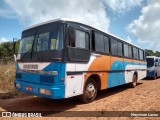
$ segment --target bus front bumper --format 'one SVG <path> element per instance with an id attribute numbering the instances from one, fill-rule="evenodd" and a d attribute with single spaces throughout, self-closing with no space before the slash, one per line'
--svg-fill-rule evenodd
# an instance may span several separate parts
<path id="1" fill-rule="evenodd" d="M 65 92 L 65 86 L 63 85 L 50 85 L 40 84 L 27 82 L 18 80 L 15 80 L 14 83 L 15 88 L 20 91 L 23 91 L 24 92 L 33 94 L 38 96 L 54 99 L 60 99 L 64 98 L 65 94 L 64 96 Z"/>
<path id="2" fill-rule="evenodd" d="M 147 77 L 154 77 L 155 75 L 155 71 L 147 71 Z"/>

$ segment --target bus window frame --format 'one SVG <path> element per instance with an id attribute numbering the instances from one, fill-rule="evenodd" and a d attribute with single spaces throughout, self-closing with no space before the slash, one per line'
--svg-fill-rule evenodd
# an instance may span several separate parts
<path id="1" fill-rule="evenodd" d="M 111 56 L 111 51 L 110 47 L 111 49 L 110 44 L 110 36 L 104 33 L 97 30 L 92 30 L 91 39 L 91 51 L 92 53 L 96 53 L 104 55 L 108 55 Z M 104 42 L 104 37 L 107 37 L 109 42 L 109 52 L 108 53 L 104 52 L 98 51 L 95 50 L 95 46 L 94 47 L 94 50 L 93 48 L 93 44 L 94 46 L 95 44 L 95 32 L 102 35 L 103 36 L 103 40 Z"/>
<path id="2" fill-rule="evenodd" d="M 89 50 L 90 52 L 91 46 L 91 42 L 90 44 L 91 38 L 91 36 L 89 31 L 86 31 L 77 27 L 69 25 L 68 27 L 67 25 L 67 38 L 68 42 L 67 47 L 70 47 L 79 49 Z M 89 40 L 88 38 L 89 42 L 89 46 L 88 49 L 86 48 L 76 47 L 76 45 L 73 47 L 74 46 L 70 46 L 69 33 L 69 28 L 74 28 L 74 30 L 76 30 L 86 33 L 84 34 L 88 34 Z"/>
<path id="3" fill-rule="evenodd" d="M 78 50 L 85 51 L 89 53 L 90 54 L 89 58 L 90 58 L 91 54 L 91 39 L 90 30 L 85 30 L 80 27 L 83 27 L 83 25 L 80 25 L 68 24 L 66 30 L 66 38 L 67 42 L 66 49 L 66 57 L 67 55 L 66 61 L 70 62 L 74 62 L 85 63 L 83 62 L 88 63 L 89 61 L 89 59 L 86 60 L 81 60 L 83 59 L 79 60 L 81 59 L 71 58 L 69 56 L 69 52 L 72 48 L 73 51 L 73 49 Z M 84 48 L 73 46 L 71 46 L 70 42 L 69 33 L 69 29 L 71 28 L 75 30 L 78 30 L 84 32 L 86 34 L 88 34 L 89 40 L 88 38 L 89 42 L 89 48 L 87 49 L 88 48 Z M 75 37 L 73 38 L 75 39 Z M 75 42 L 75 40 L 73 41 Z"/>
<path id="4" fill-rule="evenodd" d="M 69 22 L 68 25 L 69 26 L 73 27 L 77 29 L 79 29 L 83 31 L 88 32 L 90 36 L 89 35 L 90 39 L 90 44 L 89 42 L 90 46 L 90 51 L 91 53 L 95 53 L 104 55 L 108 55 L 112 57 L 112 56 L 117 57 L 129 59 L 142 61 L 146 61 L 146 57 L 145 50 L 142 49 L 136 46 L 125 41 L 111 35 L 103 32 L 104 31 L 101 31 L 92 27 L 89 27 L 85 25 L 81 24 L 80 23 L 76 24 L 73 22 L 74 23 Z M 103 52 L 101 52 L 94 50 L 93 43 L 94 45 L 93 40 L 95 39 L 94 36 L 94 32 L 96 32 L 104 36 L 109 38 L 109 53 Z M 123 51 L 122 50 L 123 55 L 122 56 L 118 55 L 118 51 L 117 54 L 117 55 L 112 54 L 111 47 L 111 38 L 115 39 L 118 41 L 116 42 L 121 42 L 122 44 L 122 49 Z M 124 54 L 124 44 L 128 44 L 126 45 L 131 46 L 132 57 L 125 57 Z M 138 59 L 136 58 L 134 58 L 133 54 L 133 50 L 134 46 L 137 50 L 138 48 Z M 140 60 L 139 53 L 139 49 L 143 51 L 144 52 L 143 56 L 144 54 L 143 60 Z M 83 26 L 90 30 L 90 32 L 86 30 L 80 28 L 79 26 Z M 69 46 L 68 43 L 67 46 Z M 67 38 L 68 40 L 68 37 Z M 118 48 L 118 45 L 117 46 Z"/>

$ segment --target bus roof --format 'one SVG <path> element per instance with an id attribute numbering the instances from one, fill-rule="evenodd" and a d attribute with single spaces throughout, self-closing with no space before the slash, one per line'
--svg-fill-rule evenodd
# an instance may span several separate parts
<path id="1" fill-rule="evenodd" d="M 160 57 L 154 56 L 146 56 L 146 58 L 158 58 Z"/>
<path id="2" fill-rule="evenodd" d="M 106 32 L 102 30 L 99 29 L 87 24 L 77 20 L 66 18 L 58 18 L 60 19 L 56 19 L 47 21 L 33 25 L 23 30 L 24 31 L 28 30 L 32 28 L 37 27 L 41 25 L 43 25 L 54 22 L 58 21 L 62 21 L 66 22 L 64 21 L 68 22 L 72 22 L 81 24 L 85 24 L 84 25 L 97 30 L 107 34 L 111 36 L 119 39 L 123 41 L 136 47 L 141 49 L 143 48 L 139 47 L 138 46 L 123 39 L 117 36 L 112 34 L 113 33 Z"/>

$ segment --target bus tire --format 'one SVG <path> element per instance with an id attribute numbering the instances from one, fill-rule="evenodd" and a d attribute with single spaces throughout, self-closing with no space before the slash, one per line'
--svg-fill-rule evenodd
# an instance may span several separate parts
<path id="1" fill-rule="evenodd" d="M 85 103 L 89 103 L 95 100 L 95 99 L 97 95 L 97 84 L 95 80 L 91 78 L 89 78 L 86 83 L 83 90 L 83 94 L 81 95 L 80 96 L 80 100 Z"/>
<path id="2" fill-rule="evenodd" d="M 153 78 L 155 81 L 158 77 L 157 76 L 157 73 L 156 73 Z"/>
<path id="3" fill-rule="evenodd" d="M 137 85 L 137 75 L 135 73 L 132 78 L 132 83 L 130 83 L 130 87 L 133 88 L 135 88 Z"/>

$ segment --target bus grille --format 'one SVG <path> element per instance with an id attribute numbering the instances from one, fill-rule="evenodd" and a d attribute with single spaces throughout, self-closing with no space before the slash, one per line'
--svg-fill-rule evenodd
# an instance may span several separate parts
<path id="1" fill-rule="evenodd" d="M 43 83 L 54 84 L 54 77 L 52 76 L 40 76 L 40 82 Z"/>

